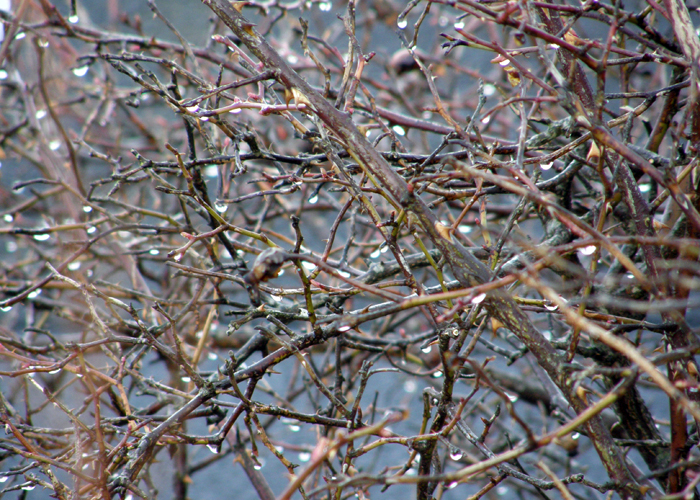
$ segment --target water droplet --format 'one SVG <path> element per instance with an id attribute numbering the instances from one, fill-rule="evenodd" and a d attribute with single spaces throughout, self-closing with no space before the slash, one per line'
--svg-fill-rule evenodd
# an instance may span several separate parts
<path id="1" fill-rule="evenodd" d="M 482 119 L 481 118 L 481 123 L 485 125 L 489 123 L 491 119 L 490 116 L 487 116 Z"/>
<path id="2" fill-rule="evenodd" d="M 282 301 L 282 296 L 276 295 L 272 294 L 274 295 L 270 295 L 270 296 L 274 301 L 278 302 Z"/>
<path id="3" fill-rule="evenodd" d="M 47 111 L 45 109 L 41 109 L 36 112 L 35 116 L 38 120 L 42 119 L 47 115 Z"/>
<path id="4" fill-rule="evenodd" d="M 21 489 L 25 491 L 31 491 L 35 489 L 36 485 L 34 484 L 29 484 L 22 486 L 22 488 Z"/>
<path id="5" fill-rule="evenodd" d="M 578 249 L 581 254 L 586 256 L 591 255 L 595 252 L 597 247 L 595 245 L 591 245 Z"/>
<path id="6" fill-rule="evenodd" d="M 8 76 L 8 74 L 6 70 L 2 69 L 0 69 L 0 80 L 3 80 L 7 78 Z"/>
<path id="7" fill-rule="evenodd" d="M 341 325 L 338 329 L 338 332 L 345 332 L 350 330 L 351 328 L 350 326 L 346 325 L 342 326 Z"/>
<path id="8" fill-rule="evenodd" d="M 511 394 L 506 392 L 505 394 L 511 402 L 516 402 L 519 398 L 519 396 L 514 394 Z"/>
<path id="9" fill-rule="evenodd" d="M 55 151 L 59 149 L 61 145 L 61 141 L 59 140 L 53 140 L 49 142 L 49 148 L 51 151 Z"/>
<path id="10" fill-rule="evenodd" d="M 211 444 L 208 444 L 207 447 L 211 453 L 216 454 L 220 453 L 220 449 L 219 446 Z"/>
<path id="11" fill-rule="evenodd" d="M 558 305 L 555 305 L 548 301 L 544 303 L 544 307 L 548 310 L 551 311 L 555 311 L 558 309 Z"/>
<path id="12" fill-rule="evenodd" d="M 443 376 L 443 372 L 438 370 L 432 374 L 432 377 L 438 379 L 436 378 L 441 378 Z"/>
<path id="13" fill-rule="evenodd" d="M 640 192 L 645 193 L 650 191 L 652 186 L 650 185 L 652 184 L 641 184 L 639 187 Z"/>
<path id="14" fill-rule="evenodd" d="M 215 165 L 208 165 L 208 166 L 204 168 L 204 175 L 207 177 L 212 178 L 216 178 L 218 177 L 218 173 L 219 171 L 217 166 Z"/>
<path id="15" fill-rule="evenodd" d="M 263 465 L 258 463 L 253 466 L 253 468 L 256 470 L 261 470 L 263 466 Z"/>
<path id="16" fill-rule="evenodd" d="M 14 218 L 12 214 L 5 214 L 3 217 L 4 221 L 10 223 L 8 222 L 13 222 Z"/>
<path id="17" fill-rule="evenodd" d="M 40 295 L 42 292 L 42 290 L 41 289 L 37 289 L 28 294 L 28 296 L 26 296 L 30 299 L 33 299 Z"/>
<path id="18" fill-rule="evenodd" d="M 326 12 L 330 11 L 332 7 L 332 3 L 330 2 L 321 2 L 319 5 L 319 9 L 324 12 Z"/>
<path id="19" fill-rule="evenodd" d="M 373 259 L 378 259 L 381 254 L 380 250 L 378 249 L 377 249 L 370 254 L 370 258 Z"/>
<path id="20" fill-rule="evenodd" d="M 491 96 L 495 94 L 497 89 L 495 85 L 488 83 L 484 85 L 483 90 L 485 96 L 487 97 Z"/>
<path id="21" fill-rule="evenodd" d="M 96 232 L 97 230 L 97 228 L 93 226 L 91 226 L 89 227 L 88 228 L 86 232 L 89 234 L 92 234 Z"/>
<path id="22" fill-rule="evenodd" d="M 465 27 L 465 23 L 463 21 L 459 21 L 454 23 L 454 27 L 456 30 L 460 30 L 464 28 Z"/>
<path id="23" fill-rule="evenodd" d="M 288 63 L 293 64 L 299 63 L 298 62 L 299 60 L 297 56 L 293 54 L 290 54 L 287 58 Z"/>
<path id="24" fill-rule="evenodd" d="M 554 162 L 549 162 L 551 163 L 542 163 L 540 164 L 540 168 L 545 171 L 550 170 L 553 165 Z"/>
<path id="25" fill-rule="evenodd" d="M 449 483 L 446 487 L 448 490 L 451 489 L 455 488 L 458 484 L 458 482 L 456 481 Z"/>
<path id="26" fill-rule="evenodd" d="M 26 37 L 26 33 L 24 32 L 20 32 L 15 36 L 15 40 L 20 40 L 25 38 Z"/>
<path id="27" fill-rule="evenodd" d="M 580 433 L 576 432 L 574 432 L 571 434 L 571 438 L 575 440 L 578 440 L 580 437 Z"/>
<path id="28" fill-rule="evenodd" d="M 4 476 L 0 476 L 0 483 L 4 483 L 8 481 L 10 477 L 2 475 Z"/>
<path id="29" fill-rule="evenodd" d="M 392 129 L 396 135 L 401 136 L 405 136 L 406 132 L 404 128 L 402 126 L 398 125 L 394 125 L 392 128 Z"/>
<path id="30" fill-rule="evenodd" d="M 227 210 L 228 206 L 227 204 L 223 203 L 216 202 L 214 207 L 218 213 L 223 213 Z"/>
<path id="31" fill-rule="evenodd" d="M 314 263 L 304 261 L 303 263 L 302 261 L 302 266 L 306 269 L 311 271 L 315 269 L 315 264 L 312 264 Z"/>
<path id="32" fill-rule="evenodd" d="M 430 353 L 432 349 L 432 345 L 429 345 L 424 347 L 420 350 L 424 353 Z"/>
<path id="33" fill-rule="evenodd" d="M 47 48 L 50 45 L 48 40 L 44 38 L 40 38 L 38 41 L 38 45 L 43 48 Z"/>
<path id="34" fill-rule="evenodd" d="M 72 15 L 68 17 L 68 21 L 72 24 L 77 24 L 79 21 L 79 16 L 75 14 Z"/>
<path id="35" fill-rule="evenodd" d="M 338 271 L 338 273 L 341 277 L 348 278 L 350 277 L 350 273 L 343 271 Z"/>
<path id="36" fill-rule="evenodd" d="M 463 457 L 463 453 L 460 449 L 456 448 L 453 448 L 450 453 L 450 459 L 454 461 L 458 461 L 459 460 Z"/>
<path id="37" fill-rule="evenodd" d="M 75 76 L 79 77 L 83 77 L 88 73 L 89 67 L 90 66 L 85 65 L 83 66 L 77 67 L 72 70 L 72 72 Z"/>
<path id="38" fill-rule="evenodd" d="M 191 378 L 188 376 L 183 376 L 182 378 L 181 376 L 181 381 L 185 383 L 187 383 L 191 382 Z"/>
<path id="39" fill-rule="evenodd" d="M 231 114 L 236 114 L 241 113 L 242 109 L 243 108 L 237 107 L 232 109 L 228 112 Z"/>
<path id="40" fill-rule="evenodd" d="M 60 368 L 58 369 L 47 372 L 50 374 L 56 374 L 60 373 L 61 369 Z"/>
<path id="41" fill-rule="evenodd" d="M 154 248 L 149 251 L 149 254 L 154 256 L 159 255 L 160 251 L 159 250 Z"/>
<path id="42" fill-rule="evenodd" d="M 318 201 L 318 195 L 313 195 L 308 201 L 309 204 L 316 204 Z"/>
<path id="43" fill-rule="evenodd" d="M 11 311 L 12 307 L 13 306 L 8 306 L 0 308 L 0 311 L 4 312 L 8 312 Z"/>
<path id="44" fill-rule="evenodd" d="M 472 298 L 471 303 L 475 305 L 479 304 L 485 300 L 486 296 L 486 294 L 484 293 L 482 293 Z"/>
<path id="45" fill-rule="evenodd" d="M 298 456 L 299 461 L 302 462 L 307 462 L 309 461 L 311 457 L 311 453 L 305 452 L 300 452 Z"/>
<path id="46" fill-rule="evenodd" d="M 46 241 L 50 239 L 51 235 L 48 233 L 45 233 L 41 234 L 37 234 L 32 237 L 37 241 Z"/>
<path id="47" fill-rule="evenodd" d="M 199 106 L 195 104 L 196 105 L 185 107 L 186 110 L 191 113 L 195 113 L 199 111 L 200 109 L 200 107 Z"/>

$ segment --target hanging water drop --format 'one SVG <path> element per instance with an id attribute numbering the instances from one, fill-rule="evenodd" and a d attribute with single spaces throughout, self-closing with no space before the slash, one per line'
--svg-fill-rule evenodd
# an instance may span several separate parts
<path id="1" fill-rule="evenodd" d="M 475 305 L 479 304 L 484 301 L 485 297 L 486 299 L 486 294 L 482 293 L 474 297 L 471 301 L 471 303 Z"/>
<path id="2" fill-rule="evenodd" d="M 595 252 L 597 247 L 594 245 L 590 245 L 579 249 L 580 253 L 585 256 L 591 255 Z"/>
<path id="3" fill-rule="evenodd" d="M 83 77 L 88 73 L 89 67 L 90 66 L 85 65 L 83 66 L 77 67 L 72 70 L 72 72 L 75 76 L 79 77 Z"/>

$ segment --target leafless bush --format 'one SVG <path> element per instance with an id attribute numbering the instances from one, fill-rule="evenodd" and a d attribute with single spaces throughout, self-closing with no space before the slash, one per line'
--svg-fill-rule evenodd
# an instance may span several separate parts
<path id="1" fill-rule="evenodd" d="M 6 435 L 0 440 L 1 487 L 24 497 L 91 498 L 394 498 L 410 494 L 419 498 L 698 498 L 698 349 L 700 81 L 700 43 L 689 10 L 681 0 L 632 4 L 486 0 L 303 2 L 201 0 L 160 5 L 148 0 L 152 21 L 119 10 L 119 4 L 55 6 L 47 0 L 18 0 L 11 13 L 2 13 L 5 37 L 0 48 L 0 150 L 2 185 L 1 416 Z"/>

